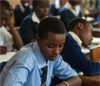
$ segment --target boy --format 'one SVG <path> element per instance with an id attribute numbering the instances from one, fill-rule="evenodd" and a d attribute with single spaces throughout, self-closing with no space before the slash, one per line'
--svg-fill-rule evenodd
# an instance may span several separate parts
<path id="1" fill-rule="evenodd" d="M 78 76 L 76 72 L 72 69 L 71 68 L 67 63 L 63 61 L 61 55 L 59 55 L 64 45 L 66 34 L 66 30 L 64 25 L 60 19 L 53 17 L 45 17 L 39 24 L 38 29 L 36 37 L 37 42 L 34 42 L 27 45 L 22 48 L 21 49 L 16 55 L 12 57 L 6 65 L 1 73 L 1 74 L 0 78 L 3 80 L 0 80 L 2 86 L 38 86 L 50 86 L 52 77 L 52 75 L 54 75 L 63 81 L 65 82 L 62 82 L 55 86 L 81 86 L 81 80 Z M 42 81 L 43 77 L 42 76 L 44 72 L 41 70 L 45 67 L 47 67 L 47 76 L 46 74 L 44 84 Z"/>
<path id="2" fill-rule="evenodd" d="M 7 1 L 0 1 L 1 6 L 0 7 L 0 54 L 4 54 L 8 51 L 12 51 L 13 49 L 14 48 L 19 50 L 23 45 L 20 35 L 18 33 L 11 22 L 11 18 L 13 13 L 13 11 L 10 5 Z M 5 25 L 9 27 L 9 33 L 5 27 Z"/>
<path id="3" fill-rule="evenodd" d="M 94 62 L 90 60 L 83 54 L 81 50 L 81 46 L 85 46 L 86 47 L 91 44 L 92 38 L 92 34 L 93 28 L 91 24 L 85 20 L 81 18 L 77 18 L 73 19 L 69 24 L 68 27 L 69 31 L 67 35 L 66 36 L 66 40 L 65 45 L 61 53 L 61 56 L 62 54 L 64 60 L 70 64 L 72 68 L 74 68 L 77 72 L 81 71 L 86 75 L 96 75 L 100 74 L 100 63 L 98 62 Z"/>
<path id="4" fill-rule="evenodd" d="M 24 45 L 33 41 L 35 41 L 35 37 L 37 30 L 38 23 L 39 23 L 41 19 L 48 15 L 50 9 L 49 4 L 49 0 L 33 0 L 32 3 L 33 9 L 34 7 L 34 12 L 26 17 L 23 21 L 20 28 L 20 34 L 23 41 Z"/>

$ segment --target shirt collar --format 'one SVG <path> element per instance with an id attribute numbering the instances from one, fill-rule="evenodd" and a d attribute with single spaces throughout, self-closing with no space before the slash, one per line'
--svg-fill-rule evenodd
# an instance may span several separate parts
<path id="1" fill-rule="evenodd" d="M 25 12 L 26 11 L 22 4 L 20 2 L 19 7 L 21 11 L 21 12 Z"/>
<path id="2" fill-rule="evenodd" d="M 25 12 L 26 10 L 22 4 L 21 2 L 19 5 L 19 7 L 21 11 L 21 12 Z M 29 7 L 31 10 L 33 8 L 31 4 Z"/>
<path id="3" fill-rule="evenodd" d="M 35 22 L 39 23 L 40 21 L 36 14 L 36 12 L 33 12 L 32 16 L 32 20 Z"/>
<path id="4" fill-rule="evenodd" d="M 68 1 L 64 6 L 64 7 L 68 9 L 76 16 L 78 16 L 80 11 L 80 5 L 78 5 L 74 6 L 74 10 L 72 6 Z"/>
<path id="5" fill-rule="evenodd" d="M 1 31 L 6 30 L 4 26 L 1 26 L 0 28 L 0 32 L 3 32 Z"/>
<path id="6" fill-rule="evenodd" d="M 38 45 L 36 41 L 35 43 L 34 41 L 33 48 L 36 58 L 35 58 L 37 62 L 39 68 L 42 68 L 47 65 L 46 61 L 43 55 L 40 50 L 40 49 Z"/>
<path id="7" fill-rule="evenodd" d="M 55 8 L 59 9 L 61 7 L 60 4 L 60 0 L 56 0 L 55 3 Z"/>
<path id="8" fill-rule="evenodd" d="M 78 44 L 81 48 L 82 46 L 82 41 L 80 39 L 74 32 L 70 31 L 68 32 Z"/>

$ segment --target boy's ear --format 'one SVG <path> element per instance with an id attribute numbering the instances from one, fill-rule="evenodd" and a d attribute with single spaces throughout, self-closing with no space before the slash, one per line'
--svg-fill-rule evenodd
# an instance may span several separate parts
<path id="1" fill-rule="evenodd" d="M 78 25 L 77 23 L 79 29 L 83 29 L 83 24 L 79 22 L 78 21 Z"/>
<path id="2" fill-rule="evenodd" d="M 40 42 L 41 41 L 40 37 L 36 34 L 36 38 L 37 42 Z"/>

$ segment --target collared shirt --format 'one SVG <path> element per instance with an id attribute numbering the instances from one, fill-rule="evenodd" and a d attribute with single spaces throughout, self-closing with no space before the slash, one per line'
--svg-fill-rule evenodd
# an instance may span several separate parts
<path id="1" fill-rule="evenodd" d="M 32 16 L 32 20 L 33 22 L 37 22 L 39 24 L 40 21 L 36 14 L 36 12 L 33 12 Z"/>
<path id="2" fill-rule="evenodd" d="M 69 31 L 69 33 L 78 44 L 81 48 L 82 46 L 82 42 L 80 38 L 73 32 L 71 31 Z"/>
<path id="3" fill-rule="evenodd" d="M 64 80 L 68 79 L 68 78 L 73 76 L 77 76 L 77 73 L 68 65 L 70 64 L 68 64 L 62 60 L 62 56 L 60 55 L 58 56 L 56 60 L 52 61 L 50 61 L 48 60 L 46 64 L 46 59 L 45 61 L 44 57 L 41 52 L 37 43 L 38 42 L 33 42 L 35 43 L 31 43 L 21 48 L 21 50 L 12 57 L 6 65 L 1 73 L 0 77 L 1 85 L 4 86 L 41 86 L 41 79 L 42 73 L 41 68 L 45 67 L 43 66 L 48 66 L 48 69 L 46 82 L 46 86 L 50 86 L 51 78 L 52 80 L 52 75 L 55 75 L 61 79 Z"/>
<path id="4" fill-rule="evenodd" d="M 61 8 L 60 4 L 60 0 L 55 0 L 55 8 L 60 9 Z"/>
<path id="5" fill-rule="evenodd" d="M 0 46 L 6 46 L 8 51 L 11 51 L 13 47 L 12 48 L 13 42 L 12 35 L 8 32 L 4 26 L 0 27 Z"/>
<path id="6" fill-rule="evenodd" d="M 77 17 L 79 14 L 81 9 L 80 5 L 78 5 L 74 6 L 74 10 L 72 6 L 68 1 L 64 6 L 64 7 L 68 9 Z"/>
<path id="7" fill-rule="evenodd" d="M 19 7 L 21 11 L 21 12 L 25 12 L 26 10 L 22 4 L 21 2 L 19 5 Z M 29 8 L 32 9 L 32 5 L 30 5 Z"/>
<path id="8" fill-rule="evenodd" d="M 62 8 L 60 4 L 60 0 L 55 0 L 55 8 L 59 9 L 60 10 Z M 64 6 L 66 7 L 67 3 L 67 1 Z"/>

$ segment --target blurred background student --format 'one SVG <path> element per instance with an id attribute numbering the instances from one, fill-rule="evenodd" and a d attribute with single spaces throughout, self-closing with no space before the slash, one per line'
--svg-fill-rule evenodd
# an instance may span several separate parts
<path id="1" fill-rule="evenodd" d="M 15 6 L 14 11 L 15 23 L 15 27 L 19 27 L 20 28 L 21 23 L 24 18 L 29 14 L 32 12 L 32 5 L 31 7 L 32 0 L 20 0 L 20 3 Z"/>
<path id="2" fill-rule="evenodd" d="M 48 5 L 50 5 L 49 0 L 33 0 L 32 3 L 33 9 L 34 7 L 34 12 L 33 12 L 26 17 L 25 18 L 22 22 L 20 29 L 20 34 L 23 41 L 24 45 L 29 43 L 35 41 L 35 36 L 37 32 L 37 27 L 39 23 L 41 20 L 42 19 L 47 16 L 48 16 L 50 10 L 50 6 Z"/>
<path id="3" fill-rule="evenodd" d="M 23 45 L 21 38 L 19 34 L 16 29 L 15 29 L 13 24 L 12 23 L 13 10 L 11 6 L 8 2 L 4 0 L 5 1 L 0 1 L 1 6 L 0 7 L 0 54 L 4 54 L 8 51 L 13 51 L 11 50 L 15 49 L 19 50 Z M 7 26 L 9 29 L 9 33 L 8 30 L 6 28 Z"/>
<path id="4" fill-rule="evenodd" d="M 61 9 L 60 15 L 61 19 L 63 22 L 65 26 L 67 31 L 68 31 L 68 23 L 74 18 L 78 17 L 82 17 L 82 14 L 80 5 L 82 1 L 80 0 L 68 0 L 68 1 L 65 6 Z"/>
<path id="5" fill-rule="evenodd" d="M 56 0 L 50 4 L 50 11 L 49 15 L 53 16 L 57 16 L 55 17 L 60 18 L 60 11 L 63 6 L 66 5 L 66 4 L 68 0 Z"/>

